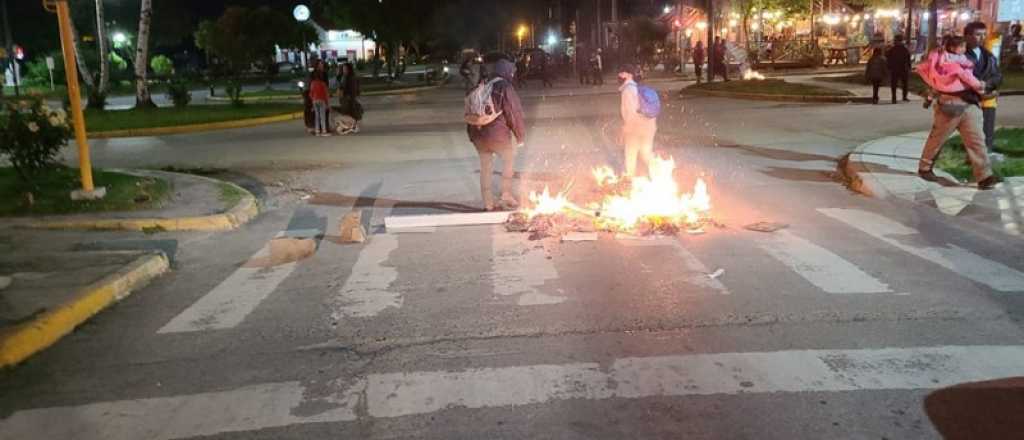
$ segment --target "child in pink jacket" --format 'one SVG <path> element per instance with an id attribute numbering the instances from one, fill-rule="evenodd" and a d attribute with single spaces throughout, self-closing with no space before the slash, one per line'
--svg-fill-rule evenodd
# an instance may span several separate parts
<path id="1" fill-rule="evenodd" d="M 958 94 L 965 91 L 972 90 L 980 94 L 984 93 L 985 84 L 974 76 L 973 71 L 974 64 L 966 56 L 966 43 L 962 37 L 956 36 L 949 36 L 944 39 L 943 49 L 933 51 L 928 55 L 927 59 L 916 67 L 917 72 L 931 89 L 940 93 L 951 94 Z M 932 96 L 926 98 L 929 104 Z"/>

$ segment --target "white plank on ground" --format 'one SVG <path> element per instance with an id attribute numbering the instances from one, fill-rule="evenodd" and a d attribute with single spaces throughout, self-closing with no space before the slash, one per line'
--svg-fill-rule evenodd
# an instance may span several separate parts
<path id="1" fill-rule="evenodd" d="M 424 215 L 391 216 L 385 217 L 385 227 L 387 230 L 398 229 L 432 227 L 449 226 L 463 226 L 484 225 L 503 224 L 508 218 L 511 212 L 480 212 L 478 213 L 460 213 Z"/>

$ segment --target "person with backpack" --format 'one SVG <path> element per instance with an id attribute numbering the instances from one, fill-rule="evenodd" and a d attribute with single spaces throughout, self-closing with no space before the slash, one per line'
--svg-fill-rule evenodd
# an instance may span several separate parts
<path id="1" fill-rule="evenodd" d="M 492 74 L 469 93 L 465 100 L 465 119 L 467 123 L 467 135 L 477 150 L 480 161 L 480 182 L 482 198 L 485 210 L 492 211 L 499 207 L 495 205 L 492 189 L 494 155 L 500 155 L 503 164 L 500 204 L 503 209 L 515 209 L 519 205 L 512 192 L 516 151 L 517 145 L 524 144 L 526 133 L 524 111 L 519 97 L 514 86 L 516 67 L 514 63 L 506 59 L 502 58 L 495 61 L 492 67 L 486 69 Z"/>
<path id="2" fill-rule="evenodd" d="M 636 164 L 638 155 L 645 167 L 649 167 L 653 156 L 653 147 L 654 139 L 657 129 L 657 118 L 660 112 L 660 100 L 656 91 L 648 86 L 638 84 L 637 80 L 641 79 L 641 73 L 633 65 L 625 64 L 619 67 L 618 77 L 620 84 L 621 101 L 620 110 L 623 121 L 622 138 L 625 145 L 625 177 L 630 178 L 634 177 L 636 172 Z"/>
<path id="3" fill-rule="evenodd" d="M 875 48 L 871 57 L 868 61 L 865 72 L 865 78 L 872 84 L 873 90 L 873 104 L 877 105 L 879 102 L 879 90 L 883 82 L 888 75 L 886 58 L 883 53 L 883 49 L 879 48 Z"/>

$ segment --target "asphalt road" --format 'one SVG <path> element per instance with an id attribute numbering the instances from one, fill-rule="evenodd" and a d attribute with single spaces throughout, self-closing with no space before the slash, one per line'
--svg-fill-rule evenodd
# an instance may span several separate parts
<path id="1" fill-rule="evenodd" d="M 701 176 L 710 183 L 714 217 L 724 225 L 699 234 L 640 241 L 603 236 L 596 242 L 532 241 L 491 226 L 385 231 L 382 220 L 389 215 L 467 211 L 479 206 L 475 154 L 465 138 L 456 90 L 422 96 L 370 100 L 364 132 L 341 138 L 305 138 L 298 123 L 193 135 L 94 142 L 95 161 L 106 166 L 209 167 L 255 190 L 265 200 L 266 213 L 239 231 L 223 234 L 102 235 L 102 240 L 178 240 L 173 272 L 94 319 L 52 348 L 0 376 L 0 439 L 46 439 L 581 438 L 877 439 L 1010 438 L 1020 435 L 1024 368 L 1021 319 L 1024 308 L 1024 264 L 1019 240 L 946 216 L 928 207 L 869 199 L 847 191 L 835 173 L 837 159 L 860 141 L 927 127 L 927 115 L 911 106 L 801 105 L 707 99 L 670 100 L 661 121 L 658 152 L 675 157 L 684 189 Z M 613 95 L 526 99 L 532 135 L 517 161 L 519 192 L 585 181 L 592 165 L 622 163 L 615 141 L 617 102 Z M 372 237 L 362 245 L 338 243 L 339 220 L 354 207 L 363 208 Z M 293 263 L 264 258 L 281 237 L 313 240 L 316 251 Z M 773 233 L 752 232 L 742 226 L 758 221 L 782 222 L 789 227 Z M 1007 99 L 1004 123 L 1020 122 L 1022 107 Z M 962 386 L 978 381 L 997 381 L 985 387 Z"/>

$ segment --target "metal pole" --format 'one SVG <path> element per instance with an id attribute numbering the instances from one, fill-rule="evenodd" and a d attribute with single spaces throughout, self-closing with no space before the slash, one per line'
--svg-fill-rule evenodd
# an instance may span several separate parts
<path id="1" fill-rule="evenodd" d="M 92 193 L 94 189 L 90 152 L 86 134 L 85 122 L 81 104 L 81 99 L 77 74 L 77 70 L 73 68 L 76 64 L 74 51 L 72 47 L 72 32 L 70 22 L 69 8 L 66 0 L 58 0 L 56 3 L 63 54 L 69 98 L 74 125 L 74 129 L 79 151 L 79 161 L 82 189 L 86 193 Z"/>
<path id="2" fill-rule="evenodd" d="M 2 0 L 3 20 L 7 51 L 7 56 L 8 64 L 11 70 L 14 81 L 15 92 L 15 96 L 20 96 L 20 81 L 16 57 L 12 35 L 11 28 L 9 24 L 7 2 L 7 0 Z"/>

